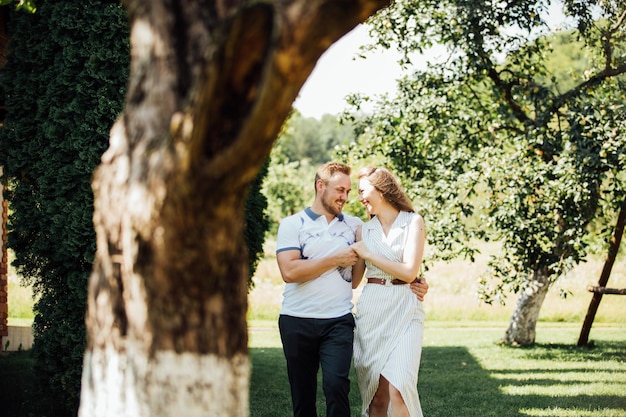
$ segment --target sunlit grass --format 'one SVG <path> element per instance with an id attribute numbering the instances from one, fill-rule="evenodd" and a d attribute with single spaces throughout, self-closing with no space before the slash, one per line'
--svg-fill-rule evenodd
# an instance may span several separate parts
<path id="1" fill-rule="evenodd" d="M 27 327 L 32 325 L 33 323 L 33 318 L 18 318 L 10 317 L 8 320 L 8 326 Z"/>
<path id="2" fill-rule="evenodd" d="M 524 416 L 539 417 L 552 417 L 556 416 L 563 417 L 622 417 L 626 415 L 624 409 L 605 408 L 596 410 L 588 410 L 575 408 L 567 409 L 556 407 L 555 408 L 543 409 L 532 408 L 520 410 L 520 414 Z"/>
<path id="3" fill-rule="evenodd" d="M 8 293 L 8 324 L 12 326 L 26 326 L 32 324 L 34 313 L 33 314 L 34 297 L 32 287 L 23 285 L 20 278 L 12 267 L 8 267 L 8 285 L 7 289 Z M 14 259 L 14 251 L 8 250 L 8 262 L 10 266 Z"/>

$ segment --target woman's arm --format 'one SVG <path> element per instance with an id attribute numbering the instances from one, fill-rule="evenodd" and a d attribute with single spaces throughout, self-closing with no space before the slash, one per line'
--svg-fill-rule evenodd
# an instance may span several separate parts
<path id="1" fill-rule="evenodd" d="M 409 225 L 407 241 L 403 251 L 403 261 L 399 262 L 391 260 L 381 255 L 375 254 L 368 250 L 363 242 L 357 242 L 352 246 L 360 258 L 367 260 L 382 270 L 392 275 L 397 278 L 407 282 L 412 282 L 418 275 L 424 252 L 426 234 L 424 221 L 421 215 L 415 214 L 412 218 Z"/>

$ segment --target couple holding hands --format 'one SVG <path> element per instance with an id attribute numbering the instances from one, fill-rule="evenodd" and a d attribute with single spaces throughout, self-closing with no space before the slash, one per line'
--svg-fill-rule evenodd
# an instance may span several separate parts
<path id="1" fill-rule="evenodd" d="M 396 178 L 385 168 L 366 167 L 358 173 L 359 200 L 366 208 L 371 220 L 364 223 L 361 219 L 341 213 L 351 188 L 351 168 L 345 164 L 331 162 L 319 167 L 315 177 L 315 199 L 312 205 L 282 221 L 278 229 L 276 252 L 278 265 L 285 284 L 279 326 L 291 390 L 294 417 L 316 417 L 317 372 L 321 364 L 327 417 L 350 417 L 348 394 L 350 389 L 349 372 L 353 356 L 362 403 L 362 417 L 422 417 L 417 388 L 424 324 L 423 298 L 429 287 L 424 279 L 417 279 L 423 257 L 426 235 L 423 217 L 418 214 Z M 353 315 L 352 292 L 364 278 L 366 282 Z"/>

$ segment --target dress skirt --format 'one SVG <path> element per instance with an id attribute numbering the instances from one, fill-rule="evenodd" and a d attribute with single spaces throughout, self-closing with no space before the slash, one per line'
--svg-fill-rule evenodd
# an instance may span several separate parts
<path id="1" fill-rule="evenodd" d="M 356 325 L 354 347 L 354 364 L 362 401 L 362 417 L 369 417 L 369 406 L 379 383 L 379 375 L 383 376 L 395 387 L 399 390 L 411 417 L 423 417 L 417 389 L 418 376 L 423 340 L 425 314 L 421 303 L 410 289 L 409 285 L 388 285 L 369 284 L 365 286 L 356 306 Z M 390 404 L 388 415 L 392 412 Z"/>

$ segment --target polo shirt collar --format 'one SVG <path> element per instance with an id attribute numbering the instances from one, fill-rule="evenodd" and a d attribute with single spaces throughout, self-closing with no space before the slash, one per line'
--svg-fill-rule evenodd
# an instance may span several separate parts
<path id="1" fill-rule="evenodd" d="M 321 216 L 321 214 L 318 214 L 314 212 L 311 208 L 312 207 L 308 207 L 306 208 L 305 209 L 305 213 L 313 220 L 315 220 Z M 336 217 L 339 221 L 343 221 L 344 217 L 343 213 L 338 214 Z"/>

